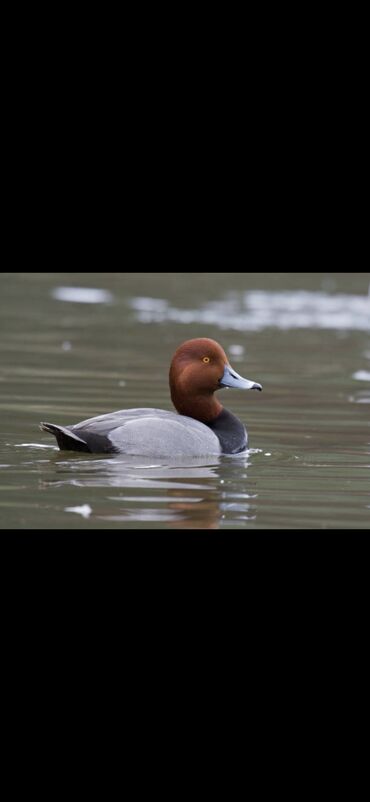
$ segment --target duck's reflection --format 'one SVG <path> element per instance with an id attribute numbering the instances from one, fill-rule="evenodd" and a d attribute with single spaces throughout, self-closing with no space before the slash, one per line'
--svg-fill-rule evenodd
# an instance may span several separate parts
<path id="1" fill-rule="evenodd" d="M 42 479 L 40 485 L 45 489 L 50 487 L 94 489 L 99 505 L 89 501 L 93 511 L 91 516 L 107 522 L 121 522 L 129 525 L 144 522 L 157 526 L 162 524 L 166 528 L 196 528 L 217 529 L 221 526 L 234 523 L 240 525 L 255 518 L 256 511 L 255 502 L 256 494 L 248 481 L 247 470 L 250 463 L 248 452 L 236 458 L 215 457 L 178 460 L 174 462 L 138 457 L 125 457 L 121 455 L 104 457 L 74 455 L 66 459 L 64 454 L 59 452 L 53 460 L 57 476 Z M 98 488 L 121 491 L 114 493 L 101 493 Z"/>

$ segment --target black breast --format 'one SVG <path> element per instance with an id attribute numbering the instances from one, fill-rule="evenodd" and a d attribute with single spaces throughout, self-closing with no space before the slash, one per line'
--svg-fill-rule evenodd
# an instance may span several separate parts
<path id="1" fill-rule="evenodd" d="M 243 451 L 247 448 L 248 440 L 246 429 L 239 419 L 227 410 L 223 409 L 219 416 L 213 421 L 207 424 L 219 439 L 223 453 L 234 454 Z"/>

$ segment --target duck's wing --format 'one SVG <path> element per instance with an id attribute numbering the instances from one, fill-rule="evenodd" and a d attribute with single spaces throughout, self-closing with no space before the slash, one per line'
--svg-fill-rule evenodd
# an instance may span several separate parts
<path id="1" fill-rule="evenodd" d="M 113 429 L 124 425 L 132 420 L 147 418 L 154 416 L 161 419 L 170 418 L 175 416 L 174 412 L 152 408 L 134 408 L 130 409 L 120 410 L 91 418 L 69 427 L 73 432 L 80 436 L 82 432 L 86 432 L 93 431 L 102 435 L 106 434 Z"/>
<path id="2" fill-rule="evenodd" d="M 54 434 L 61 449 L 99 453 L 123 453 L 128 455 L 181 457 L 219 454 L 221 450 L 219 439 L 207 426 L 191 418 L 167 411 L 147 408 L 127 409 L 88 419 L 72 426 L 64 427 L 47 423 L 40 424 L 42 429 Z"/>
<path id="3" fill-rule="evenodd" d="M 114 447 L 121 453 L 151 457 L 167 457 L 171 458 L 194 457 L 221 454 L 221 448 L 219 439 L 207 426 L 191 418 L 172 413 L 167 417 L 157 416 L 156 414 L 131 419 L 110 432 L 109 437 Z"/>

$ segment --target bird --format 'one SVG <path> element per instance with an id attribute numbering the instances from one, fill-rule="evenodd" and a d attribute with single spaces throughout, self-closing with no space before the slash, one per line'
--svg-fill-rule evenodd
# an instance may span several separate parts
<path id="1" fill-rule="evenodd" d="M 60 450 L 94 453 L 112 453 L 130 455 L 162 457 L 196 457 L 226 454 L 231 455 L 245 451 L 248 446 L 248 433 L 242 422 L 222 405 L 215 393 L 223 388 L 262 390 L 262 384 L 241 377 L 231 366 L 225 352 L 220 344 L 211 338 L 201 337 L 185 341 L 177 348 L 171 362 L 169 374 L 170 394 L 176 412 L 152 408 L 124 409 L 90 418 L 74 425 L 63 426 L 45 422 L 40 422 L 40 429 L 55 436 Z"/>

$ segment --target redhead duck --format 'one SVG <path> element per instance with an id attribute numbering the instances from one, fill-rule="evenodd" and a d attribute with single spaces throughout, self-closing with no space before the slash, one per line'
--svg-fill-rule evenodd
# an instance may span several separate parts
<path id="1" fill-rule="evenodd" d="M 252 389 L 263 390 L 260 384 L 243 378 L 233 370 L 222 347 L 214 340 L 207 338 L 197 338 L 185 342 L 176 350 L 170 366 L 169 380 L 172 400 L 177 413 L 157 409 L 145 408 L 122 410 L 94 417 L 77 424 L 66 427 L 48 423 L 41 423 L 40 428 L 55 435 L 60 449 L 96 453 L 122 453 L 126 455 L 184 457 L 240 453 L 247 448 L 248 436 L 245 427 L 238 418 L 224 408 L 213 393 L 221 388 Z"/>

